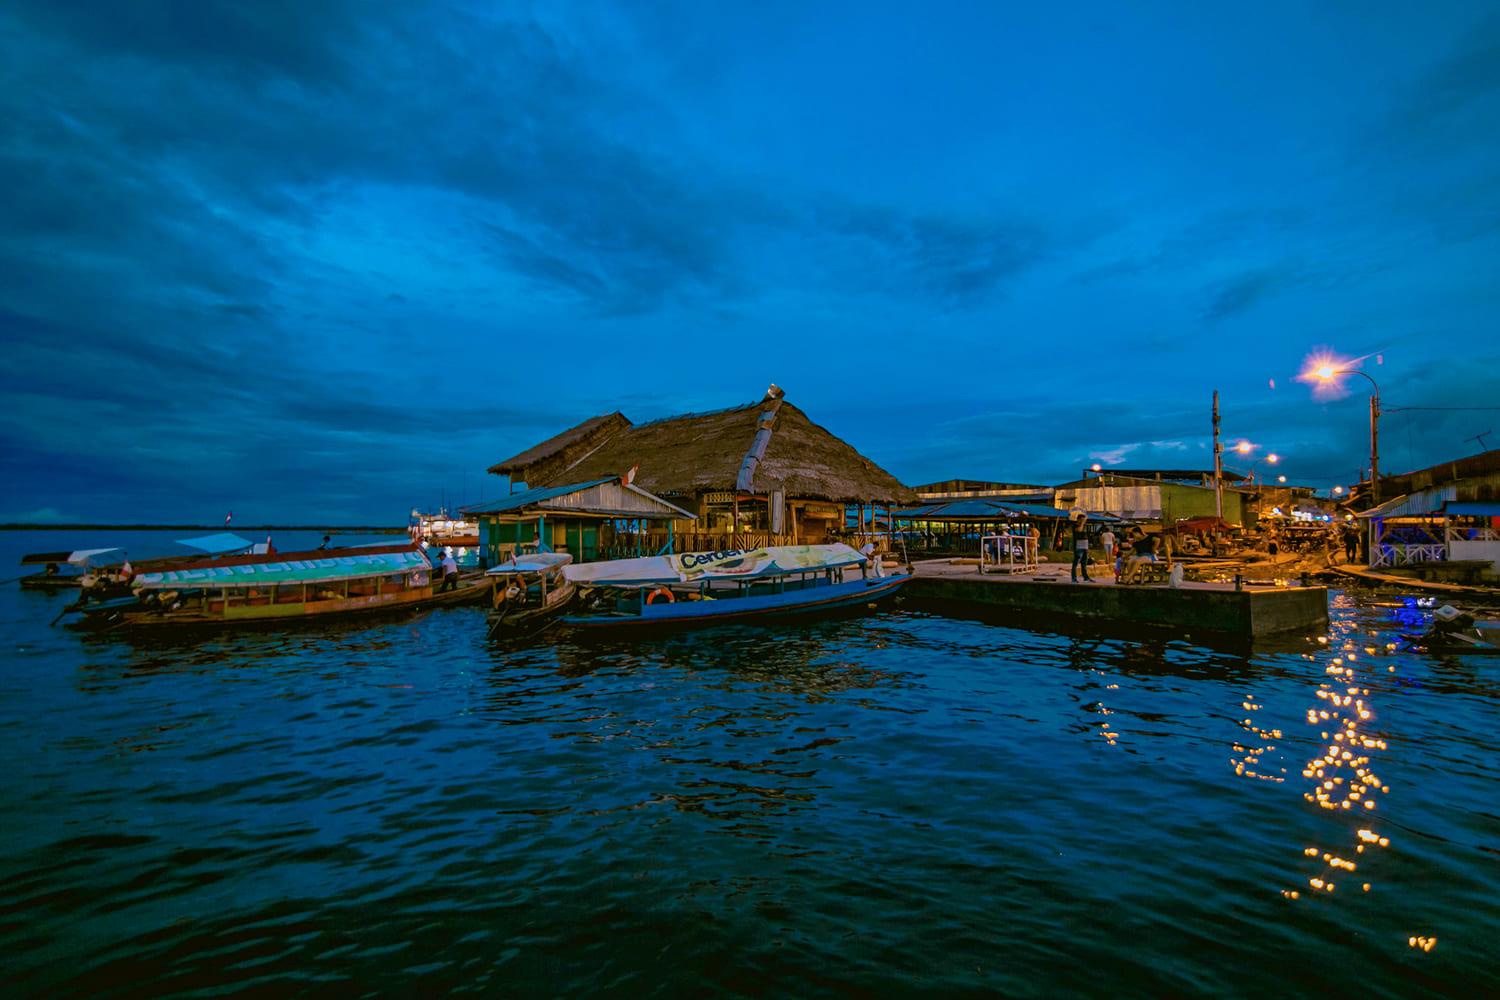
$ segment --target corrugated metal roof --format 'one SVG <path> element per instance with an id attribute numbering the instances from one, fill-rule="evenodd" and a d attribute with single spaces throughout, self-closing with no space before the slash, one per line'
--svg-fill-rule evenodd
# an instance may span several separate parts
<path id="1" fill-rule="evenodd" d="M 428 570 L 428 559 L 419 551 L 412 548 L 368 554 L 343 554 L 321 558 L 277 560 L 273 557 L 259 561 L 235 560 L 138 575 L 133 583 L 149 589 L 259 587 L 275 584 L 324 583 L 377 575 L 402 574 L 414 570 Z"/>
<path id="2" fill-rule="evenodd" d="M 934 520 L 969 521 L 1008 520 L 1018 518 L 1062 518 L 1068 516 L 1065 511 L 1049 505 L 1014 502 L 989 498 L 969 498 L 899 510 L 892 513 L 893 519 L 906 520 Z"/>
<path id="3" fill-rule="evenodd" d="M 539 487 L 508 495 L 499 499 L 459 508 L 461 512 L 467 514 L 498 513 L 518 510 L 528 506 L 566 495 L 611 481 L 610 477 L 583 483 L 554 487 Z"/>
<path id="4" fill-rule="evenodd" d="M 1452 486 L 1435 488 L 1397 497 L 1378 506 L 1358 513 L 1356 517 L 1363 519 L 1377 518 L 1414 517 L 1442 513 L 1444 506 L 1456 499 L 1456 488 Z"/>

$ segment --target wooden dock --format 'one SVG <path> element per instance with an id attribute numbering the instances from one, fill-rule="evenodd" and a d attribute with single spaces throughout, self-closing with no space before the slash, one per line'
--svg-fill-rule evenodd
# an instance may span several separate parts
<path id="1" fill-rule="evenodd" d="M 1068 565 L 1042 564 L 1035 572 L 1015 575 L 981 574 L 972 561 L 955 564 L 943 559 L 915 563 L 915 577 L 903 591 L 911 599 L 956 605 L 975 605 L 1024 613 L 1072 617 L 1132 625 L 1159 626 L 1248 637 L 1327 629 L 1328 621 L 1328 591 L 1326 587 L 1294 585 L 1294 581 L 1245 583 L 1238 590 L 1235 584 L 1188 581 L 1176 588 L 1163 584 L 1120 586 L 1112 576 L 1095 575 L 1094 582 L 1070 583 Z"/>

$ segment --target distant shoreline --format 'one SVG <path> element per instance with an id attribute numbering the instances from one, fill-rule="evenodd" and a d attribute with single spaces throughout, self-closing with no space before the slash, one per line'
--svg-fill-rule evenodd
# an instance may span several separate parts
<path id="1" fill-rule="evenodd" d="M 38 524 L 10 523 L 0 525 L 0 530 L 160 530 L 183 531 L 210 531 L 214 530 L 234 532 L 319 531 L 330 533 L 345 533 L 406 534 L 406 528 L 386 526 L 353 526 L 333 527 L 325 525 L 261 525 L 239 526 L 188 525 L 152 524 Z"/>

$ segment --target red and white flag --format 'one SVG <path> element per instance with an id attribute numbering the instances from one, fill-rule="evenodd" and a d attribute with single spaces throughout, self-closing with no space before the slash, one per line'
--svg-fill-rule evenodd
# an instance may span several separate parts
<path id="1" fill-rule="evenodd" d="M 622 478 L 622 482 L 627 485 L 632 484 L 639 466 L 637 462 Z"/>
<path id="2" fill-rule="evenodd" d="M 225 524 L 227 527 L 230 523 L 232 516 L 232 510 L 227 513 L 226 514 Z"/>

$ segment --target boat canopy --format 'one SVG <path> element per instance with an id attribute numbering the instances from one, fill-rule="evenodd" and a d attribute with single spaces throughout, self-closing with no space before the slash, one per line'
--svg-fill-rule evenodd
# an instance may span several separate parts
<path id="1" fill-rule="evenodd" d="M 58 564 L 65 562 L 77 564 L 85 563 L 98 556 L 124 551 L 118 547 L 29 554 L 22 557 L 20 561 L 20 565 L 32 565 L 48 563 Z"/>
<path id="2" fill-rule="evenodd" d="M 602 586 L 636 586 L 697 582 L 702 580 L 761 578 L 819 571 L 860 564 L 867 558 L 845 544 L 787 546 L 687 553 L 616 560 L 565 566 L 563 571 L 566 579 L 579 584 Z"/>
<path id="3" fill-rule="evenodd" d="M 206 553 L 218 555 L 233 552 L 249 551 L 254 542 L 232 533 L 219 533 L 188 539 L 177 540 L 177 544 L 197 549 Z"/>
<path id="4" fill-rule="evenodd" d="M 347 552 L 320 558 L 299 557 L 285 560 L 265 559 L 211 563 L 140 574 L 134 579 L 134 585 L 148 589 L 212 589 L 267 586 L 275 584 L 327 583 L 372 576 L 403 574 L 416 570 L 429 570 L 429 563 L 420 550 L 403 548 L 394 551 L 356 554 Z"/>
<path id="5" fill-rule="evenodd" d="M 99 556 L 124 551 L 118 547 L 103 548 L 73 551 L 68 557 L 68 563 L 87 563 Z"/>
<path id="6" fill-rule="evenodd" d="M 517 573 L 528 573 L 543 572 L 572 562 L 572 554 L 567 552 L 540 552 L 529 555 L 525 555 L 509 560 L 489 569 L 486 575 L 499 576 Z"/>

